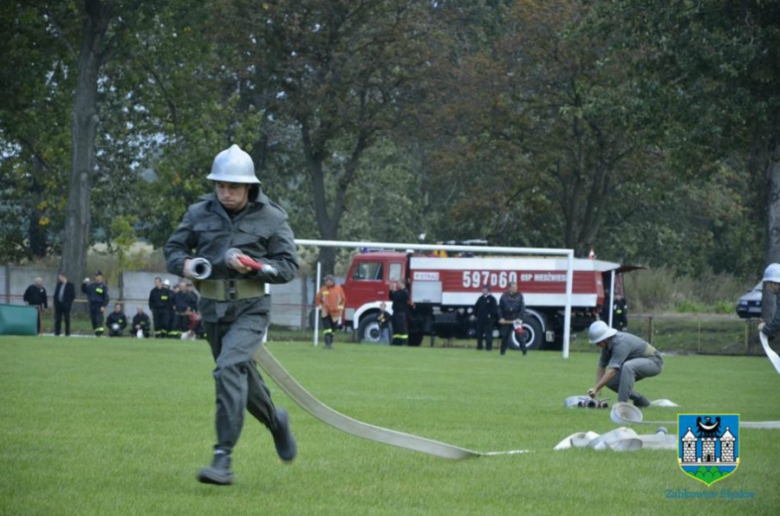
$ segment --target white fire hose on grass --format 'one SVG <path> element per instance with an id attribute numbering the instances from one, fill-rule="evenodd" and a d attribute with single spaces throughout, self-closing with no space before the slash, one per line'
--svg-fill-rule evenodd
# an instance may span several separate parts
<path id="1" fill-rule="evenodd" d="M 614 405 L 610 414 L 611 420 L 618 424 L 628 424 L 677 425 L 677 421 L 647 421 L 643 420 L 643 415 L 640 409 L 631 404 L 619 402 Z M 746 428 L 769 429 L 780 429 L 780 421 L 768 421 L 758 422 L 740 421 L 740 428 Z"/>
<path id="2" fill-rule="evenodd" d="M 254 358 L 270 378 L 294 401 L 304 410 L 321 421 L 346 433 L 373 441 L 395 446 L 443 458 L 457 460 L 485 456 L 521 454 L 529 450 L 517 450 L 493 452 L 479 452 L 373 425 L 356 420 L 338 412 L 319 401 L 294 379 L 281 365 L 263 344 L 255 353 Z"/>
<path id="3" fill-rule="evenodd" d="M 592 431 L 575 433 L 567 437 L 554 447 L 555 451 L 573 448 L 591 448 L 597 451 L 611 450 L 616 451 L 633 451 L 641 449 L 655 449 L 672 450 L 677 448 L 677 439 L 675 435 L 667 433 L 666 428 L 659 428 L 655 434 L 638 435 L 632 428 L 621 427 L 600 435 Z"/>
<path id="4" fill-rule="evenodd" d="M 602 435 L 592 431 L 575 433 L 567 437 L 555 446 L 554 450 L 563 450 L 573 448 L 592 448 L 596 450 L 631 451 L 642 449 L 653 449 L 674 450 L 678 447 L 677 435 L 668 433 L 667 429 L 662 426 L 657 429 L 655 434 L 638 435 L 633 429 L 622 426 Z M 644 420 L 642 411 L 637 407 L 629 403 L 619 402 L 612 406 L 610 417 L 613 422 L 620 425 L 642 424 L 653 425 L 676 425 L 677 421 L 648 421 Z M 740 428 L 773 429 L 780 429 L 780 421 L 768 421 L 758 422 L 740 421 Z M 677 404 L 669 400 L 663 399 L 651 402 L 651 406 L 662 407 L 677 407 Z M 565 406 L 570 407 L 577 406 L 576 401 L 579 397 L 570 397 L 565 400 Z"/>

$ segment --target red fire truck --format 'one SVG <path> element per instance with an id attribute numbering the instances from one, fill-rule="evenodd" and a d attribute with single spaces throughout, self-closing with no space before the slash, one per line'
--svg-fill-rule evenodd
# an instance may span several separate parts
<path id="1" fill-rule="evenodd" d="M 519 257 L 443 257 L 397 252 L 378 251 L 354 254 L 343 288 L 347 298 L 344 323 L 353 327 L 359 341 L 377 342 L 379 338 L 377 315 L 381 302 L 387 302 L 387 311 L 392 312 L 388 299 L 390 282 L 403 281 L 410 290 L 409 345 L 419 346 L 425 335 L 447 338 L 471 338 L 475 333 L 475 323 L 472 311 L 484 285 L 489 285 L 496 299 L 507 290 L 509 282 L 516 281 L 525 301 L 526 309 L 523 319 L 525 344 L 532 349 L 561 349 L 563 333 L 567 262 L 566 258 Z M 634 268 L 599 260 L 574 258 L 571 328 L 574 332 L 587 328 L 597 318 L 605 299 L 605 288 L 609 288 L 612 272 L 615 272 L 615 297 L 623 297 L 622 273 Z"/>

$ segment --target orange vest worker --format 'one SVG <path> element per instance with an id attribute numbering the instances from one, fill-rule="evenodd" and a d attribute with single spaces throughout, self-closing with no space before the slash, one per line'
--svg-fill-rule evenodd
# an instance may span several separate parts
<path id="1" fill-rule="evenodd" d="M 336 321 L 341 315 L 346 302 L 346 298 L 343 290 L 341 286 L 335 284 L 332 276 L 325 277 L 325 284 L 317 293 L 315 299 L 315 303 L 321 307 L 323 317 L 330 315 Z"/>

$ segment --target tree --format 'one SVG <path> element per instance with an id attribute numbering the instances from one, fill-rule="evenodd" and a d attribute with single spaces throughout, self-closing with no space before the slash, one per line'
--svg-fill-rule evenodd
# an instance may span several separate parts
<path id="1" fill-rule="evenodd" d="M 451 63 L 452 72 L 442 76 L 446 82 L 435 88 L 442 100 L 432 124 L 450 131 L 452 136 L 433 157 L 439 162 L 441 184 L 454 184 L 452 170 L 464 186 L 452 205 L 454 223 L 462 227 L 476 226 L 469 220 L 478 220 L 484 234 L 504 244 L 543 246 L 567 246 L 582 252 L 596 242 L 612 197 L 626 184 L 653 180 L 641 157 L 641 114 L 626 108 L 635 94 L 633 85 L 613 56 L 606 56 L 607 42 L 575 29 L 588 10 L 575 1 L 561 0 L 553 2 L 525 2 L 513 4 L 502 19 L 505 26 L 498 38 L 480 51 Z"/>
<path id="2" fill-rule="evenodd" d="M 0 99 L 0 138 L 3 148 L 3 156 L 0 160 L 0 182 L 4 186 L 0 191 L 0 231 L 3 243 L 0 247 L 0 259 L 16 260 L 44 257 L 60 243 L 56 237 L 62 225 L 62 208 L 60 198 L 56 195 L 67 175 L 68 164 L 67 111 L 71 102 L 69 92 L 74 80 L 67 65 L 70 56 L 68 47 L 58 37 L 65 29 L 52 23 L 45 7 L 19 2 L 6 2 L 0 9 L 0 25 L 5 36 L 0 43 L 0 51 L 4 64 L 0 72 L 0 88 L 4 93 Z"/>
<path id="3" fill-rule="evenodd" d="M 245 78 L 244 98 L 272 118 L 295 126 L 300 133 L 300 152 L 303 156 L 312 194 L 311 203 L 320 238 L 328 240 L 338 239 L 343 220 L 353 201 L 353 192 L 365 152 L 404 117 L 408 100 L 414 93 L 415 79 L 426 64 L 423 41 L 429 9 L 424 3 L 405 0 L 370 0 L 352 1 L 313 0 L 302 2 L 282 0 L 260 4 L 242 1 L 228 15 L 237 47 L 247 59 L 238 59 L 235 72 Z M 335 248 L 322 248 L 320 256 L 325 272 L 332 272 L 335 262 Z"/>
<path id="4" fill-rule="evenodd" d="M 90 233 L 90 202 L 92 181 L 96 166 L 95 151 L 95 142 L 99 120 L 98 109 L 98 81 L 102 67 L 109 58 L 115 36 L 113 23 L 119 8 L 119 1 L 84 0 L 82 7 L 82 31 L 77 64 L 77 77 L 71 122 L 71 166 L 61 268 L 70 277 L 81 277 L 86 270 L 86 264 Z"/>
<path id="5" fill-rule="evenodd" d="M 625 0 L 617 3 L 596 2 L 598 17 L 594 25 L 601 34 L 611 33 L 616 45 L 634 50 L 632 60 L 626 62 L 642 83 L 647 103 L 656 114 L 654 125 L 660 143 L 668 153 L 668 165 L 688 177 L 699 177 L 719 168 L 724 163 L 741 164 L 741 174 L 753 174 L 753 184 L 764 184 L 766 193 L 766 263 L 780 261 L 780 92 L 777 88 L 780 77 L 780 7 L 777 2 L 731 2 L 724 0 L 704 0 L 697 3 Z M 764 311 L 771 310 L 770 299 L 765 297 Z"/>

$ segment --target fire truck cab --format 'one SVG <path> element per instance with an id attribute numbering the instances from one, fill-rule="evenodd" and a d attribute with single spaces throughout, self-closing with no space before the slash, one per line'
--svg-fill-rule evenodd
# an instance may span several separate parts
<path id="1" fill-rule="evenodd" d="M 396 281 L 403 282 L 410 291 L 409 346 L 418 346 L 426 335 L 448 338 L 472 338 L 475 334 L 474 305 L 479 297 L 483 285 L 489 285 L 497 301 L 512 281 L 516 281 L 526 303 L 523 338 L 530 349 L 561 349 L 563 330 L 567 262 L 566 258 L 526 257 L 444 257 L 398 252 L 379 251 L 354 254 L 343 288 L 346 295 L 345 324 L 351 325 L 360 341 L 378 342 L 379 338 L 377 315 L 381 302 L 387 303 L 387 311 L 392 312 L 389 296 L 390 284 Z M 574 259 L 574 272 L 571 325 L 573 331 L 585 330 L 597 317 L 605 300 L 604 291 L 609 286 L 611 272 L 615 271 L 615 297 L 623 297 L 621 264 L 589 259 Z"/>

